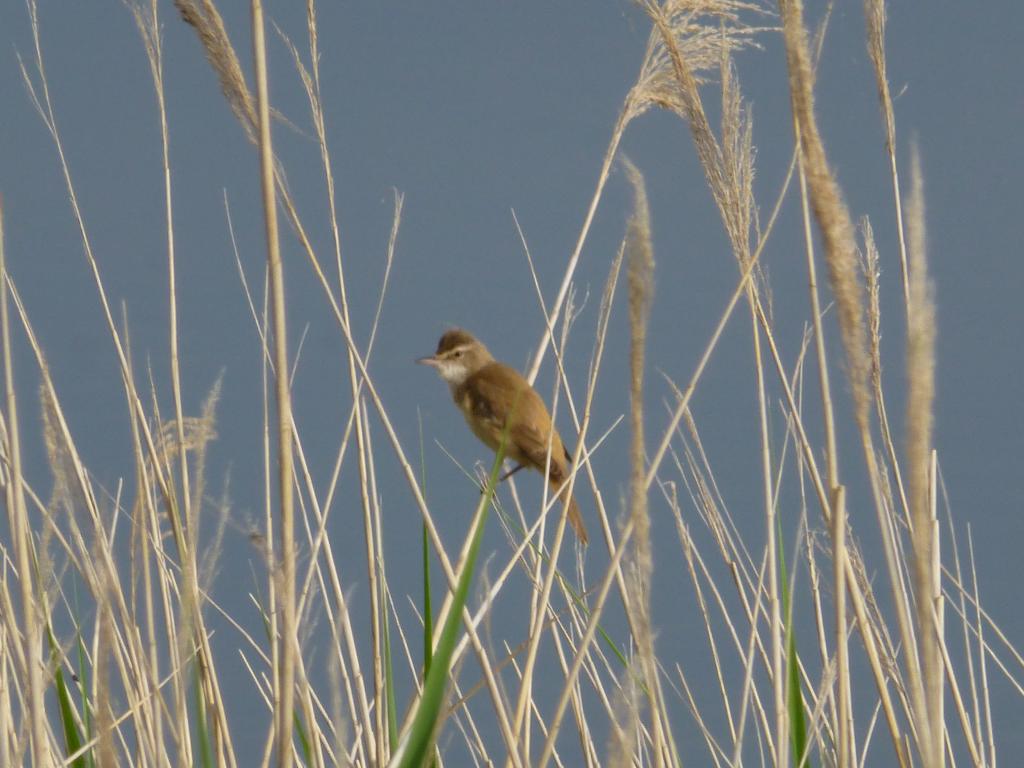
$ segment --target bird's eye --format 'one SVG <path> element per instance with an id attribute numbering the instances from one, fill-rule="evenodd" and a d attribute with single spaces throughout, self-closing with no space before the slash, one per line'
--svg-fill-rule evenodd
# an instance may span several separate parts
<path id="1" fill-rule="evenodd" d="M 456 350 L 453 355 L 456 359 L 462 356 L 462 350 Z"/>

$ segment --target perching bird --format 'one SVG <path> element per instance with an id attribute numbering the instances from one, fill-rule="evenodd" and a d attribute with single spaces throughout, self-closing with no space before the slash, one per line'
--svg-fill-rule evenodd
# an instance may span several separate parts
<path id="1" fill-rule="evenodd" d="M 435 355 L 422 358 L 416 362 L 433 367 L 448 384 L 454 401 L 475 435 L 493 451 L 498 451 L 508 419 L 508 441 L 504 455 L 517 464 L 505 477 L 525 467 L 548 473 L 548 480 L 553 492 L 560 495 L 567 508 L 568 518 L 580 541 L 586 545 L 588 537 L 576 502 L 563 486 L 570 473 L 571 455 L 566 449 L 542 399 L 521 374 L 514 369 L 495 360 L 486 347 L 469 333 L 461 329 L 452 329 L 441 335 Z"/>

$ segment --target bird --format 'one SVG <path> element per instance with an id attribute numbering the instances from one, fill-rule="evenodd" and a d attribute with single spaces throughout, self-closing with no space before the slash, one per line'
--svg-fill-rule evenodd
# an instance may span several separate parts
<path id="1" fill-rule="evenodd" d="M 503 480 L 524 468 L 534 469 L 546 475 L 552 492 L 559 496 L 567 509 L 568 519 L 581 543 L 586 544 L 589 538 L 578 506 L 566 485 L 572 458 L 555 427 L 543 400 L 526 379 L 515 369 L 495 360 L 485 345 L 462 328 L 451 328 L 441 336 L 434 355 L 420 358 L 416 362 L 433 368 L 448 385 L 453 399 L 474 435 L 493 451 L 499 451 L 507 421 L 508 433 L 505 456 L 517 465 L 503 476 Z"/>

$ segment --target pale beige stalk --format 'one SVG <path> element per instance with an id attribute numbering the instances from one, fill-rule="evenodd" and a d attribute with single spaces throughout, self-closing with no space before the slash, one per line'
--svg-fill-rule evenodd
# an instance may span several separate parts
<path id="1" fill-rule="evenodd" d="M 284 282 L 278 232 L 265 44 L 262 2 L 252 0 L 251 9 L 258 112 L 258 141 L 272 312 L 277 412 L 277 463 L 280 506 L 278 522 L 280 549 L 279 562 L 272 564 L 281 614 L 278 663 L 275 685 L 275 712 L 277 764 L 280 768 L 289 768 L 292 762 L 292 740 L 295 674 L 297 646 L 295 600 L 295 564 L 292 424 Z"/>

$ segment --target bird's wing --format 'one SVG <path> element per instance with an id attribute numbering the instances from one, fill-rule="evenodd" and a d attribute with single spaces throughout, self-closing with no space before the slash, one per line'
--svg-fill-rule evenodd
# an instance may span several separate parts
<path id="1" fill-rule="evenodd" d="M 550 425 L 550 417 L 541 398 L 514 369 L 494 362 L 474 374 L 466 387 L 473 415 L 480 421 L 486 422 L 495 444 L 500 443 L 502 432 L 508 418 L 510 447 L 509 456 L 542 471 L 547 461 L 549 435 L 537 427 Z M 561 474 L 562 462 L 559 454 L 565 452 L 557 433 L 553 438 L 551 470 L 553 474 Z M 515 388 L 521 393 L 514 402 L 507 394 L 509 377 L 519 378 L 521 385 Z"/>

